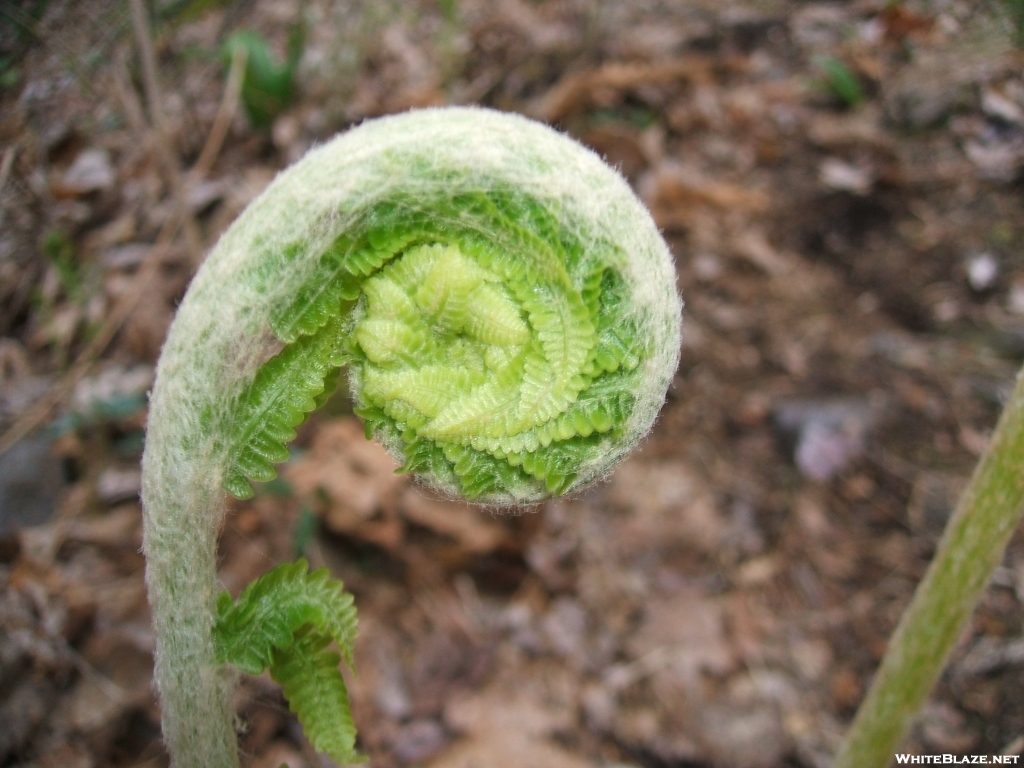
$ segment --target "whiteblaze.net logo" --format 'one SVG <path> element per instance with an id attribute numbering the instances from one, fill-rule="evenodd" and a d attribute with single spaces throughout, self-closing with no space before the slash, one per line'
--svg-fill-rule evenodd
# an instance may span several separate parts
<path id="1" fill-rule="evenodd" d="M 932 755 L 913 755 L 899 753 L 895 755 L 897 764 L 920 765 L 924 764 L 933 765 L 939 764 L 946 765 L 1014 765 L 1018 763 L 1020 755 L 954 755 L 950 754 Z"/>

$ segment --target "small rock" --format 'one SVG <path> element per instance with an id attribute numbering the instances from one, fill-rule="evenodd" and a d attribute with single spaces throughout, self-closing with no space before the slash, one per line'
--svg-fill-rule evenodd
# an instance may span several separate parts
<path id="1" fill-rule="evenodd" d="M 779 716 L 774 707 L 764 706 L 745 710 L 718 705 L 705 708 L 700 714 L 699 725 L 701 739 L 716 764 L 733 766 L 737 768 L 767 768 L 780 764 L 789 744 Z"/>
<path id="2" fill-rule="evenodd" d="M 102 263 L 105 268 L 111 270 L 125 270 L 135 268 L 142 263 L 153 246 L 140 243 L 128 243 L 107 251 L 102 258 Z"/>
<path id="3" fill-rule="evenodd" d="M 831 401 L 795 401 L 783 404 L 776 410 L 775 419 L 778 428 L 785 434 L 795 434 L 797 438 L 794 454 L 794 460 L 801 473 L 822 483 L 838 475 L 863 453 L 865 437 L 876 419 L 876 406 L 866 399 L 843 398 Z"/>
<path id="4" fill-rule="evenodd" d="M 114 407 L 133 403 L 149 389 L 153 382 L 155 373 L 151 365 L 141 364 L 128 368 L 113 366 L 102 371 L 94 376 L 82 379 L 76 387 L 71 398 L 72 406 L 76 412 L 89 416 L 97 416 L 106 414 Z"/>
<path id="5" fill-rule="evenodd" d="M 692 262 L 693 269 L 698 279 L 704 282 L 712 282 L 720 277 L 724 271 L 721 259 L 716 255 L 712 253 L 700 253 L 695 256 Z"/>
<path id="6" fill-rule="evenodd" d="M 1024 274 L 1018 274 L 1014 279 L 1009 290 L 1006 301 L 1008 311 L 1017 315 L 1024 315 Z"/>
<path id="7" fill-rule="evenodd" d="M 981 106 L 984 113 L 990 117 L 1008 123 L 1024 125 L 1024 110 L 1014 101 L 993 88 L 986 88 L 982 93 Z"/>
<path id="8" fill-rule="evenodd" d="M 542 625 L 554 651 L 562 656 L 571 657 L 577 653 L 584 644 L 587 625 L 587 617 L 585 609 L 576 601 L 568 597 L 559 597 L 555 601 L 550 612 L 544 619 Z"/>
<path id="9" fill-rule="evenodd" d="M 96 480 L 96 492 L 101 502 L 109 506 L 125 501 L 138 498 L 141 491 L 141 471 L 137 467 L 126 469 L 112 467 L 104 470 Z"/>
<path id="10" fill-rule="evenodd" d="M 224 181 L 220 180 L 207 180 L 189 188 L 187 194 L 187 201 L 190 209 L 195 213 L 200 213 L 224 197 L 227 191 Z"/>
<path id="11" fill-rule="evenodd" d="M 804 475 L 820 482 L 827 481 L 841 473 L 849 464 L 863 453 L 864 448 L 862 436 L 858 431 L 847 431 L 842 424 L 833 424 L 821 422 L 810 422 L 802 431 L 794 457 L 796 465 Z"/>
<path id="12" fill-rule="evenodd" d="M 916 534 L 938 539 L 954 509 L 964 484 L 964 479 L 956 476 L 927 472 L 922 472 L 914 482 L 908 509 L 908 517 L 912 529 Z"/>
<path id="13" fill-rule="evenodd" d="M 64 481 L 59 459 L 52 453 L 49 440 L 38 436 L 24 438 L 0 457 L 0 537 L 11 535 L 20 528 L 40 525 L 48 520 L 55 510 L 58 496 Z"/>
<path id="14" fill-rule="evenodd" d="M 71 195 L 82 195 L 108 189 L 115 183 L 116 178 L 109 154 L 104 148 L 89 148 L 79 154 L 69 169 L 64 173 L 56 191 Z"/>
<path id="15" fill-rule="evenodd" d="M 971 288 L 976 292 L 981 293 L 993 287 L 998 276 L 999 270 L 999 263 L 991 253 L 985 252 L 971 256 L 967 259 L 965 264 L 968 282 Z"/>
<path id="16" fill-rule="evenodd" d="M 423 719 L 413 721 L 402 727 L 395 736 L 392 743 L 393 752 L 400 761 L 406 763 L 416 763 L 429 759 L 446 747 L 448 743 L 447 735 L 441 725 L 436 720 Z"/>
<path id="17" fill-rule="evenodd" d="M 864 195 L 869 192 L 874 180 L 872 172 L 868 169 L 850 164 L 836 158 L 828 158 L 822 162 L 819 171 L 819 178 L 824 185 L 832 189 L 851 192 L 858 195 Z"/>

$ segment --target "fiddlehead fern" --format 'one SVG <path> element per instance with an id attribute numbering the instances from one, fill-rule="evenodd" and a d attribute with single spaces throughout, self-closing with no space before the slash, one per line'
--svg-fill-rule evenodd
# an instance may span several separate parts
<path id="1" fill-rule="evenodd" d="M 232 765 L 236 760 L 227 704 L 230 677 L 218 671 L 214 632 L 215 539 L 223 518 L 222 488 L 240 497 L 252 492 L 247 480 L 271 478 L 297 423 L 327 394 L 346 363 L 358 414 L 404 466 L 446 492 L 497 504 L 530 502 L 580 487 L 602 476 L 648 432 L 678 360 L 680 311 L 671 259 L 650 218 L 623 180 L 589 151 L 536 122 L 479 109 L 427 110 L 367 123 L 315 151 L 277 178 L 221 239 L 189 289 L 162 354 L 151 405 L 144 469 L 147 575 L 158 639 L 156 674 L 163 701 L 165 737 L 178 765 Z M 318 660 L 306 666 L 323 669 L 323 638 L 307 627 L 296 636 Z"/>

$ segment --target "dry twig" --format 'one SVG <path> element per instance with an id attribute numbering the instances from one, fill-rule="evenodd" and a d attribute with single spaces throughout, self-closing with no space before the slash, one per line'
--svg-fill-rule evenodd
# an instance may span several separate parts
<path id="1" fill-rule="evenodd" d="M 157 73 L 155 56 L 149 32 L 149 23 L 142 0 L 130 0 L 133 28 L 142 67 L 144 88 L 151 121 L 157 137 L 156 147 L 160 161 L 172 190 L 176 205 L 187 211 L 184 221 L 186 241 L 193 265 L 198 264 L 203 249 L 198 225 L 187 209 L 187 191 L 176 155 L 172 149 L 168 123 L 162 107 L 161 94 Z"/>
<path id="2" fill-rule="evenodd" d="M 188 174 L 188 182 L 193 185 L 199 183 L 210 170 L 220 151 L 238 107 L 247 59 L 248 51 L 244 46 L 235 46 L 224 94 L 206 142 L 199 157 Z"/>
<path id="3" fill-rule="evenodd" d="M 0 165 L 0 191 L 2 191 L 7 181 L 16 155 L 17 147 L 13 145 L 5 149 Z"/>
<path id="4" fill-rule="evenodd" d="M 666 85 L 679 81 L 701 84 L 711 82 L 714 77 L 710 61 L 698 56 L 688 56 L 671 62 L 657 64 L 612 62 L 593 70 L 566 75 L 532 105 L 530 112 L 533 116 L 547 122 L 557 122 L 583 109 L 594 99 L 594 95 L 602 90 L 621 91 L 644 85 Z"/>

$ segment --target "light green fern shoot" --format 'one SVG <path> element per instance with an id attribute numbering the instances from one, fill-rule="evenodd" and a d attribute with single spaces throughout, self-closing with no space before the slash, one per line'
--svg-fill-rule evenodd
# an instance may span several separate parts
<path id="1" fill-rule="evenodd" d="M 236 604 L 215 595 L 216 540 L 224 515 L 223 490 L 241 498 L 252 494 L 251 480 L 270 480 L 300 422 L 330 394 L 346 364 L 357 412 L 403 467 L 446 493 L 492 504 L 520 504 L 575 490 L 603 476 L 649 432 L 678 362 L 680 309 L 671 258 L 652 221 L 623 179 L 582 146 L 535 122 L 486 110 L 459 108 L 416 112 L 366 123 L 309 154 L 277 179 L 235 222 L 207 259 L 184 299 L 162 355 L 151 404 L 143 483 L 148 582 L 157 636 L 156 677 L 161 696 L 165 739 L 177 767 L 238 765 L 229 705 L 231 677 L 221 663 L 253 672 L 271 669 L 316 746 L 343 762 L 354 758 L 354 730 L 333 641 L 350 666 L 355 613 L 321 572 L 307 575 L 304 563 L 278 568 L 246 589 Z"/>

